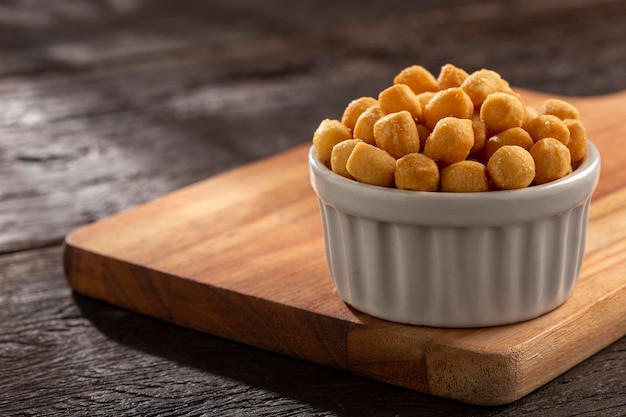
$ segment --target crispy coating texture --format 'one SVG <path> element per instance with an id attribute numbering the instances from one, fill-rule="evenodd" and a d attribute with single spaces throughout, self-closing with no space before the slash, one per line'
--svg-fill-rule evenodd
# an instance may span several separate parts
<path id="1" fill-rule="evenodd" d="M 470 119 L 474 111 L 474 107 L 471 99 L 460 87 L 453 87 L 451 88 L 437 92 L 426 105 L 423 112 L 425 125 L 432 129 L 434 128 L 438 121 L 446 117 L 454 117 L 462 119 Z"/>
<path id="2" fill-rule="evenodd" d="M 572 172 L 571 161 L 571 157 L 567 146 L 557 139 L 551 138 L 544 138 L 535 143 L 529 151 L 535 161 L 536 171 L 534 183 L 539 184 L 544 184 L 561 178 Z"/>
<path id="3" fill-rule="evenodd" d="M 341 122 L 351 130 L 353 129 L 359 116 L 366 110 L 370 107 L 378 105 L 378 101 L 372 97 L 360 97 L 350 102 L 347 107 L 346 107 L 342 116 Z"/>
<path id="4" fill-rule="evenodd" d="M 525 106 L 525 117 L 524 122 L 522 126 L 523 127 L 525 128 L 527 124 L 528 123 L 532 120 L 538 117 L 539 115 L 538 111 L 533 107 L 531 106 Z"/>
<path id="5" fill-rule="evenodd" d="M 384 150 L 394 157 L 399 158 L 409 153 L 415 152 L 419 152 L 420 146 L 419 134 L 415 123 L 410 113 L 406 110 L 389 114 L 378 120 L 374 125 L 374 136 L 377 147 Z"/>
<path id="6" fill-rule="evenodd" d="M 570 139 L 567 145 L 570 152 L 572 164 L 575 165 L 579 163 L 585 157 L 587 149 L 587 135 L 583 123 L 578 119 L 565 119 L 564 122 L 570 133 Z"/>
<path id="7" fill-rule="evenodd" d="M 423 152 L 424 147 L 427 139 L 430 135 L 432 131 L 431 129 L 430 129 L 426 126 L 422 124 L 417 124 L 416 127 L 418 132 L 420 143 L 420 152 Z"/>
<path id="8" fill-rule="evenodd" d="M 519 98 L 510 94 L 501 92 L 496 92 L 487 96 L 480 109 L 480 117 L 486 125 L 487 130 L 491 133 L 497 133 L 515 127 L 521 127 L 525 119 L 525 107 Z"/>
<path id="9" fill-rule="evenodd" d="M 322 162 L 327 163 L 330 161 L 332 149 L 336 144 L 344 140 L 352 138 L 352 133 L 348 127 L 347 127 L 338 120 L 324 119 L 320 124 L 314 133 L 313 140 L 313 144 L 317 152 L 317 156 Z"/>
<path id="10" fill-rule="evenodd" d="M 451 63 L 442 66 L 437 78 L 419 64 L 404 68 L 394 79 L 393 85 L 380 92 L 377 97 L 360 97 L 350 102 L 344 110 L 341 120 L 324 119 L 313 134 L 313 144 L 319 159 L 339 175 L 365 183 L 412 190 L 465 192 L 521 188 L 553 181 L 570 173 L 580 165 L 587 152 L 587 136 L 577 108 L 564 100 L 553 98 L 545 100 L 539 110 L 525 104 L 521 95 L 510 87 L 509 83 L 494 71 L 482 69 L 469 74 Z"/>
<path id="11" fill-rule="evenodd" d="M 562 120 L 569 119 L 579 119 L 580 115 L 578 109 L 570 103 L 563 100 L 554 98 L 551 98 L 544 101 L 541 108 L 541 114 L 554 115 Z"/>
<path id="12" fill-rule="evenodd" d="M 375 144 L 373 129 L 374 124 L 381 118 L 385 116 L 385 112 L 378 106 L 372 106 L 365 110 L 358 118 L 353 130 L 353 137 L 360 139 L 369 144 Z"/>
<path id="13" fill-rule="evenodd" d="M 489 184 L 487 170 L 483 164 L 477 161 L 469 160 L 464 160 L 450 165 L 444 168 L 441 172 L 441 190 L 447 192 L 480 192 L 489 191 Z"/>
<path id="14" fill-rule="evenodd" d="M 437 78 L 437 89 L 441 91 L 450 88 L 456 87 L 460 87 L 465 80 L 469 74 L 464 70 L 453 65 L 448 63 L 441 67 L 440 73 Z"/>
<path id="15" fill-rule="evenodd" d="M 432 97 L 437 93 L 432 91 L 428 91 L 416 95 L 416 96 L 422 107 L 423 110 L 425 107 L 432 98 Z"/>
<path id="16" fill-rule="evenodd" d="M 347 161 L 354 148 L 358 143 L 363 142 L 359 139 L 349 139 L 341 142 L 335 145 L 332 149 L 330 163 L 331 170 L 337 174 L 350 179 L 354 179 L 354 177 L 347 171 L 346 167 Z"/>
<path id="17" fill-rule="evenodd" d="M 490 159 L 487 165 L 488 173 L 493 183 L 500 189 L 518 189 L 528 187 L 532 182 L 535 176 L 535 163 L 533 158 L 527 150 L 519 146 L 513 145 L 506 145 L 497 149 Z"/>
<path id="18" fill-rule="evenodd" d="M 386 114 L 399 112 L 404 110 L 408 111 L 415 120 L 420 120 L 422 117 L 422 107 L 420 102 L 409 86 L 402 84 L 396 84 L 380 92 L 378 99 L 380 106 Z"/>
<path id="19" fill-rule="evenodd" d="M 427 69 L 420 65 L 413 65 L 402 70 L 399 74 L 394 77 L 394 84 L 407 84 L 416 95 L 427 91 L 437 91 L 437 82 L 435 77 Z"/>
<path id="20" fill-rule="evenodd" d="M 535 143 L 544 138 L 552 138 L 556 139 L 566 146 L 568 144 L 570 135 L 568 128 L 561 119 L 553 115 L 541 115 L 536 118 L 528 122 L 525 126 L 525 128 L 531 136 Z"/>
<path id="21" fill-rule="evenodd" d="M 401 189 L 421 191 L 437 191 L 439 186 L 440 175 L 438 166 L 433 160 L 423 154 L 417 153 L 410 153 L 401 158 L 396 161 L 395 176 L 395 184 L 397 188 Z"/>
<path id="22" fill-rule="evenodd" d="M 533 146 L 534 142 L 530 135 L 523 129 L 519 127 L 513 127 L 489 138 L 486 143 L 483 154 L 483 160 L 488 162 L 491 157 L 500 147 L 508 145 L 516 145 L 528 150 Z"/>
<path id="23" fill-rule="evenodd" d="M 485 100 L 490 94 L 498 92 L 506 92 L 510 91 L 510 87 L 506 81 L 502 79 L 498 73 L 494 71 L 485 69 L 481 69 L 470 74 L 464 81 L 461 86 L 461 87 L 469 96 L 476 107 L 480 107 Z"/>
<path id="24" fill-rule="evenodd" d="M 393 186 L 396 160 L 385 151 L 377 147 L 363 142 L 356 144 L 349 157 L 346 164 L 347 171 L 358 181 L 368 184 L 389 187 Z"/>
<path id="25" fill-rule="evenodd" d="M 487 130 L 484 122 L 482 121 L 477 113 L 474 113 L 472 120 L 472 127 L 474 135 L 474 143 L 470 151 L 469 156 L 475 156 L 481 153 L 485 146 L 487 139 Z"/>
<path id="26" fill-rule="evenodd" d="M 460 119 L 452 117 L 446 117 L 439 121 L 426 141 L 424 149 L 424 154 L 436 161 L 445 164 L 449 164 L 464 160 L 469 154 L 474 142 L 474 137 L 472 125 L 472 121 L 468 119 Z"/>

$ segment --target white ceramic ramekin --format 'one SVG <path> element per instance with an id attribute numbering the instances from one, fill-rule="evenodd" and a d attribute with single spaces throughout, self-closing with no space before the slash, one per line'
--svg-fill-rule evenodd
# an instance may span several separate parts
<path id="1" fill-rule="evenodd" d="M 517 190 L 476 193 L 452 193 L 407 191 L 362 184 L 335 174 L 319 161 L 312 147 L 309 153 L 311 183 L 319 198 L 327 260 L 334 284 L 341 298 L 356 309 L 376 317 L 402 323 L 442 327 L 476 327 L 500 325 L 527 320 L 548 312 L 563 303 L 573 290 L 582 265 L 590 199 L 599 177 L 600 156 L 596 147 L 588 141 L 588 152 L 582 163 L 572 174 L 551 183 Z"/>

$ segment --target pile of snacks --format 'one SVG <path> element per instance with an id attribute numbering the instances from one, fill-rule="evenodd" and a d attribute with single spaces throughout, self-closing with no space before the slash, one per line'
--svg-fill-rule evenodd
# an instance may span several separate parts
<path id="1" fill-rule="evenodd" d="M 559 99 L 547 99 L 539 111 L 525 105 L 521 98 L 498 73 L 484 68 L 470 74 L 451 64 L 445 64 L 436 79 L 425 67 L 415 65 L 404 69 L 394 79 L 394 84 L 380 93 L 377 98 L 363 97 L 354 100 L 346 107 L 341 120 L 324 119 L 314 133 L 313 144 L 320 159 L 339 175 L 368 184 L 412 190 L 427 191 L 468 192 L 523 188 L 552 181 L 569 174 L 584 158 L 587 147 L 586 133 L 577 109 L 569 103 Z"/>

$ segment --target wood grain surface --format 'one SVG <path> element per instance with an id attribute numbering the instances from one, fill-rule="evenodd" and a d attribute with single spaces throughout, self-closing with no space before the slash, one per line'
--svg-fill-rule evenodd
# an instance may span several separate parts
<path id="1" fill-rule="evenodd" d="M 581 96 L 597 96 L 626 89 L 626 2 L 618 0 L 546 1 L 418 1 L 394 0 L 373 4 L 351 1 L 214 1 L 112 0 L 35 2 L 18 0 L 0 3 L 0 409 L 4 415 L 106 415 L 439 416 L 607 416 L 625 415 L 626 341 L 624 337 L 514 404 L 483 409 L 415 392 L 172 325 L 72 293 L 65 280 L 61 263 L 63 238 L 70 231 L 217 174 L 305 143 L 321 118 L 336 117 L 350 98 L 381 88 L 401 67 L 419 62 L 434 72 L 447 61 L 471 70 L 486 67 L 499 71 L 514 85 L 551 93 Z"/>
<path id="2" fill-rule="evenodd" d="M 280 353 L 356 373 L 412 389 L 478 405 L 501 405 L 517 400 L 626 334 L 626 227 L 619 226 L 626 223 L 626 178 L 612 167 L 626 163 L 626 154 L 609 151 L 615 148 L 612 138 L 626 136 L 626 126 L 611 123 L 626 111 L 626 91 L 609 97 L 577 99 L 577 104 L 585 110 L 587 132 L 600 149 L 604 150 L 600 187 L 593 206 L 588 233 L 591 242 L 575 292 L 561 308 L 539 318 L 519 324 L 486 329 L 450 330 L 392 324 L 360 313 L 345 305 L 334 291 L 326 264 L 317 199 L 308 181 L 307 144 L 194 185 L 127 212 L 82 228 L 66 238 L 65 269 L 71 287 L 77 292 L 168 321 Z M 524 102 L 538 108 L 547 95 L 523 91 Z"/>

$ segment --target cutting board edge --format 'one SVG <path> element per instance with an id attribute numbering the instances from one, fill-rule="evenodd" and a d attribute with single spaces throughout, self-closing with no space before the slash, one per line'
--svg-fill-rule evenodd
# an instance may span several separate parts
<path id="1" fill-rule="evenodd" d="M 508 349 L 498 349 L 488 353 L 479 348 L 464 346 L 457 340 L 451 344 L 440 339 L 426 351 L 430 392 L 435 395 L 478 405 L 504 405 L 520 399 L 561 375 L 622 337 L 626 336 L 626 321 L 620 321 L 619 317 L 626 317 L 626 284 L 614 288 L 583 310 L 527 341 L 513 345 Z M 447 365 L 455 356 L 458 360 L 451 362 L 464 364 L 467 368 L 461 372 L 457 369 L 451 370 Z M 604 327 L 590 326 L 599 316 L 604 318 Z M 460 375 L 471 375 L 472 379 L 465 377 L 463 385 L 458 385 Z M 545 363 L 549 363 L 554 366 L 546 370 Z M 564 339 L 568 341 L 567 346 L 563 346 Z M 573 345 L 575 349 L 563 349 Z M 546 349 L 540 346 L 550 346 Z M 568 355 L 562 354 L 566 350 Z"/>
<path id="2" fill-rule="evenodd" d="M 152 303 L 148 300 L 143 305 L 135 299 L 127 302 L 119 302 L 123 297 L 111 295 L 111 291 L 128 285 L 128 280 L 122 284 L 114 274 L 107 280 L 101 280 L 99 288 L 81 285 L 81 279 L 89 279 L 88 272 L 81 267 L 75 269 L 76 260 L 86 256 L 91 258 L 84 265 L 99 263 L 102 269 L 114 272 L 120 267 L 126 267 L 143 269 L 147 267 L 93 252 L 76 242 L 68 235 L 65 245 L 63 259 L 68 284 L 75 292 L 126 309 L 171 323 L 298 359 L 305 360 L 383 382 L 442 397 L 477 405 L 502 405 L 516 401 L 548 382 L 626 334 L 626 325 L 586 350 L 584 355 L 568 361 L 555 371 L 544 373 L 540 379 L 535 378 L 531 383 L 520 377 L 528 373 L 528 368 L 536 366 L 541 360 L 536 357 L 530 362 L 520 361 L 522 346 L 518 344 L 490 352 L 454 345 L 447 345 L 445 337 L 438 337 L 436 331 L 445 332 L 458 329 L 429 329 L 436 332 L 432 337 L 417 339 L 408 337 L 391 341 L 392 348 L 404 343 L 403 349 L 411 351 L 411 355 L 393 359 L 401 365 L 381 368 L 384 363 L 378 352 L 369 357 L 360 348 L 361 356 L 357 362 L 351 362 L 351 348 L 348 344 L 352 334 L 359 332 L 360 341 L 379 346 L 379 341 L 373 339 L 380 334 L 380 327 L 402 327 L 406 326 L 370 318 L 361 323 L 348 322 L 340 318 L 324 317 L 327 329 L 319 322 L 320 318 L 313 312 L 269 300 L 255 300 L 266 306 L 261 310 L 290 309 L 306 324 L 315 321 L 315 327 L 321 331 L 342 332 L 347 345 L 341 349 L 346 356 L 336 355 L 332 352 L 336 347 L 319 347 L 319 340 L 323 335 L 316 335 L 315 340 L 305 342 L 310 345 L 318 344 L 318 350 L 312 355 L 298 352 L 303 341 L 284 334 L 275 334 L 281 342 L 277 344 L 263 343 L 263 338 L 246 338 L 247 333 L 237 329 L 223 329 L 219 325 L 185 321 L 166 313 L 170 308 L 165 308 L 160 313 L 151 308 L 161 305 L 162 301 Z M 471 359 L 474 377 L 470 391 L 459 395 L 460 382 L 467 381 L 467 370 L 442 366 L 442 359 L 449 362 L 450 356 Z M 208 290 L 220 297 L 247 297 L 229 289 L 212 286 Z M 170 275 L 165 272 L 150 270 L 147 280 L 166 281 Z M 419 369 L 412 378 L 400 375 L 407 366 Z M 203 320 L 214 314 L 219 315 L 219 311 L 204 310 L 197 318 Z M 616 297 L 605 297 L 602 303 L 592 305 L 596 309 L 612 304 L 611 299 Z M 566 324 L 561 325 L 541 337 L 554 337 Z M 626 286 L 612 292 L 626 299 Z M 498 384 L 494 395 L 493 374 L 498 374 Z M 249 318 L 242 317 L 235 327 L 243 325 Z M 187 278 L 186 284 L 205 286 Z M 583 312 L 572 321 L 585 319 Z M 395 330 L 394 335 L 400 335 L 401 331 Z"/>

